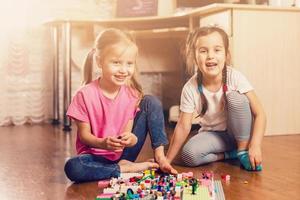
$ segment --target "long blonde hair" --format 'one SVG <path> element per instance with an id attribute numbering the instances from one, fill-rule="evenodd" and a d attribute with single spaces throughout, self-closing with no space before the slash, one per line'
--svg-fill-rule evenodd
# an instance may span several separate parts
<path id="1" fill-rule="evenodd" d="M 200 37 L 208 35 L 214 32 L 215 32 L 219 33 L 222 38 L 224 44 L 225 52 L 226 57 L 227 57 L 222 73 L 223 94 L 225 102 L 224 101 L 224 106 L 226 105 L 227 101 L 226 95 L 227 87 L 227 66 L 230 62 L 229 43 L 229 41 L 228 36 L 224 30 L 218 27 L 214 26 L 205 26 L 207 27 L 202 27 L 194 29 L 192 32 L 190 32 L 187 38 L 186 43 L 185 55 L 186 59 L 187 69 L 188 71 L 192 76 L 195 72 L 195 67 L 197 66 L 197 77 L 198 89 L 200 93 L 200 97 L 202 106 L 202 109 L 199 115 L 200 116 L 204 116 L 208 108 L 208 102 L 203 92 L 202 88 L 202 84 L 203 76 L 197 65 L 196 50 L 197 49 L 196 45 L 198 40 Z"/>
<path id="2" fill-rule="evenodd" d="M 95 41 L 94 47 L 88 54 L 85 60 L 83 68 L 83 78 L 82 85 L 86 85 L 92 81 L 93 73 L 93 62 L 95 54 L 97 54 L 107 48 L 109 48 L 114 45 L 121 42 L 125 42 L 129 45 L 133 45 L 137 48 L 136 42 L 135 41 L 132 35 L 127 32 L 114 28 L 108 28 L 110 29 L 106 29 L 100 33 L 97 37 Z M 137 78 L 137 71 L 136 69 L 132 77 L 128 84 L 131 88 L 138 92 L 139 94 L 138 96 L 142 97 L 143 93 L 141 85 L 138 83 Z"/>

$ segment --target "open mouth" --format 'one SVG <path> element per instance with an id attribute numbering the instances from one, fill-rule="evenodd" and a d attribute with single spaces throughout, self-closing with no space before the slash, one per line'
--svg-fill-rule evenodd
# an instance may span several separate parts
<path id="1" fill-rule="evenodd" d="M 124 81 L 126 78 L 126 76 L 122 76 L 116 75 L 113 77 L 115 77 L 117 81 Z"/>
<path id="2" fill-rule="evenodd" d="M 213 68 L 217 66 L 217 63 L 211 62 L 209 62 L 205 64 L 207 68 Z"/>

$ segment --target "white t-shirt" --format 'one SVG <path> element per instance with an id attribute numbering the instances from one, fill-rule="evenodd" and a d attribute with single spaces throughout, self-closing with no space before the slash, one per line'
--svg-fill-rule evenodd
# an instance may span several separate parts
<path id="1" fill-rule="evenodd" d="M 203 117 L 198 117 L 201 127 L 198 132 L 205 131 L 222 131 L 226 130 L 227 126 L 226 121 L 226 110 L 223 105 L 223 92 L 222 87 L 216 92 L 212 92 L 208 91 L 204 86 L 203 88 L 203 92 L 208 102 L 208 109 Z M 197 77 L 197 73 L 190 78 L 184 86 L 182 90 L 180 108 L 181 111 L 187 113 L 194 113 L 195 111 L 200 114 L 202 107 L 201 103 L 200 94 L 198 90 Z M 240 93 L 245 93 L 254 90 L 252 86 L 244 75 L 235 69 L 227 66 L 227 82 L 228 92 L 233 91 L 237 91 Z"/>

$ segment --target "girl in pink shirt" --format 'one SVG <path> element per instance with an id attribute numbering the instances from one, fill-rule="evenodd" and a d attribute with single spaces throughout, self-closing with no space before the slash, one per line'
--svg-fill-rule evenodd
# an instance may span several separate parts
<path id="1" fill-rule="evenodd" d="M 177 173 L 166 160 L 164 153 L 164 146 L 168 143 L 164 129 L 164 121 L 161 103 L 155 98 L 151 96 L 144 96 L 141 87 L 135 78 L 136 72 L 136 61 L 138 49 L 132 37 L 128 34 L 117 29 L 107 29 L 100 34 L 96 39 L 95 48 L 88 54 L 84 68 L 84 86 L 77 92 L 72 101 L 67 112 L 68 116 L 75 120 L 77 127 L 76 149 L 78 155 L 68 160 L 65 165 L 65 173 L 70 180 L 77 182 L 93 181 L 113 177 L 118 177 L 121 172 L 136 172 L 152 168 L 156 168 L 163 163 L 168 172 Z M 134 163 L 145 141 L 148 132 L 150 133 L 151 141 L 154 152 L 154 157 L 156 162 L 147 161 L 149 162 Z M 92 70 L 94 60 L 102 72 L 101 77 L 92 81 Z"/>

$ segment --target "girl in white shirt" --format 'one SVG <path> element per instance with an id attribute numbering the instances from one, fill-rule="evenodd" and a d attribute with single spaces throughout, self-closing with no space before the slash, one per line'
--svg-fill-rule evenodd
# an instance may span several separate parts
<path id="1" fill-rule="evenodd" d="M 229 43 L 227 34 L 221 29 L 217 27 L 203 27 L 196 29 L 188 35 L 186 46 L 186 50 L 187 66 L 192 73 L 195 72 L 195 66 L 197 71 L 188 81 L 183 88 L 181 97 L 180 112 L 180 116 L 170 143 L 170 145 L 167 155 L 168 162 L 171 163 L 181 149 L 181 159 L 186 166 L 196 166 L 220 160 L 227 159 L 238 158 L 243 168 L 249 171 L 262 171 L 262 155 L 261 146 L 266 124 L 266 119 L 264 111 L 257 97 L 254 92 L 253 88 L 244 75 L 227 65 L 229 54 L 228 48 Z M 199 123 L 201 127 L 196 135 L 191 138 L 185 143 L 186 138 L 189 134 L 191 129 L 194 111 L 198 113 Z M 162 171 L 165 167 L 160 165 Z"/>

